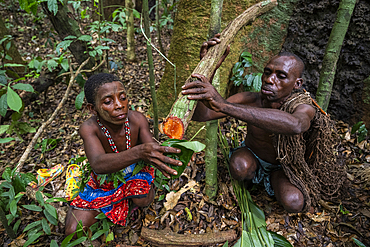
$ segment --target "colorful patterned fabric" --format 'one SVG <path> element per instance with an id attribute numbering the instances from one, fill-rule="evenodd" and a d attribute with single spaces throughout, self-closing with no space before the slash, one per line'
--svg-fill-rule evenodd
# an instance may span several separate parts
<path id="1" fill-rule="evenodd" d="M 71 202 L 71 207 L 84 210 L 100 210 L 115 224 L 125 225 L 129 210 L 129 198 L 139 198 L 146 197 L 150 190 L 151 184 L 154 178 L 154 169 L 150 167 L 146 166 L 139 172 L 132 176 L 132 172 L 137 164 L 132 164 L 132 165 L 122 170 L 126 183 L 121 183 L 115 188 L 112 182 L 106 182 L 101 185 L 98 180 L 96 174 L 92 173 L 90 179 L 83 192 L 80 192 L 78 196 Z M 109 132 L 101 123 L 98 119 L 96 120 L 106 136 L 111 147 L 114 152 L 118 153 L 117 148 Z M 131 149 L 130 131 L 129 122 L 127 118 L 125 122 L 126 140 L 126 149 Z"/>

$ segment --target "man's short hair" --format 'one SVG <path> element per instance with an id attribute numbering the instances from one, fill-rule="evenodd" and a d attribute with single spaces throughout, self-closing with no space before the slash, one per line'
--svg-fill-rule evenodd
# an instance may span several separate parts
<path id="1" fill-rule="evenodd" d="M 294 57 L 295 59 L 298 63 L 300 70 L 301 68 L 300 75 L 298 76 L 302 77 L 303 73 L 305 70 L 305 66 L 303 61 L 300 57 L 293 53 L 286 51 L 282 51 L 276 56 L 281 56 Z"/>
<path id="2" fill-rule="evenodd" d="M 100 74 L 91 75 L 93 76 L 89 77 L 84 86 L 85 97 L 86 97 L 87 102 L 93 104 L 95 107 L 95 100 L 96 94 L 99 88 L 103 85 L 107 83 L 110 83 L 114 81 L 120 81 L 123 85 L 123 82 L 116 76 L 111 74 L 105 73 L 98 73 Z"/>

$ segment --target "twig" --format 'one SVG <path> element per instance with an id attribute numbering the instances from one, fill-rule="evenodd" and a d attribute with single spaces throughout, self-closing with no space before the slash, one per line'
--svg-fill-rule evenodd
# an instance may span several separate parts
<path id="1" fill-rule="evenodd" d="M 94 71 L 100 67 L 104 64 L 106 60 L 105 59 L 106 56 L 104 55 L 102 60 L 100 64 L 96 66 L 95 65 L 92 69 L 88 70 L 82 70 L 78 73 L 90 72 L 93 72 Z M 71 74 L 69 73 L 71 72 L 67 72 L 63 73 L 57 76 L 56 78 L 67 75 Z M 77 73 L 76 77 L 78 75 Z"/>
<path id="2" fill-rule="evenodd" d="M 89 60 L 89 58 L 83 62 L 79 67 L 75 73 L 73 73 L 73 70 L 71 64 L 69 65 L 71 77 L 66 91 L 64 96 L 53 113 L 47 121 L 42 124 L 33 138 L 27 147 L 25 151 L 19 161 L 16 168 L 16 172 L 20 172 L 21 168 L 22 169 L 23 165 L 27 158 L 31 150 L 34 146 L 35 145 L 37 140 L 40 136 L 45 128 L 47 126 L 52 122 L 64 104 L 68 96 L 73 84 L 73 82 L 75 78 L 80 72 L 83 66 L 85 66 Z"/>

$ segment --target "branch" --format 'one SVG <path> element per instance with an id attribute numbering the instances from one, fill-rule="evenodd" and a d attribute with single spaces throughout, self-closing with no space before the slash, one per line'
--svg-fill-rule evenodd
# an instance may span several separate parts
<path id="1" fill-rule="evenodd" d="M 96 64 L 92 69 L 88 70 L 82 70 L 78 73 L 84 73 L 88 72 L 86 73 L 92 72 L 99 68 L 100 67 L 104 64 L 106 60 L 105 59 L 106 55 L 104 55 L 102 60 L 100 64 L 96 66 Z M 71 74 L 69 73 L 71 72 L 67 72 L 63 73 L 57 76 L 56 78 L 67 75 Z M 76 77 L 78 75 L 77 73 Z"/>
<path id="2" fill-rule="evenodd" d="M 37 139 L 39 138 L 46 126 L 48 126 L 54 119 L 64 104 L 69 94 L 73 84 L 73 82 L 75 78 L 80 72 L 83 66 L 84 66 L 88 63 L 89 59 L 89 58 L 83 62 L 74 74 L 73 71 L 71 64 L 70 65 L 70 72 L 71 76 L 70 81 L 64 96 L 53 113 L 47 121 L 42 124 L 29 144 L 26 149 L 19 161 L 16 168 L 16 172 L 20 172 L 22 168 L 24 163 L 28 157 L 29 153 L 36 143 Z"/>

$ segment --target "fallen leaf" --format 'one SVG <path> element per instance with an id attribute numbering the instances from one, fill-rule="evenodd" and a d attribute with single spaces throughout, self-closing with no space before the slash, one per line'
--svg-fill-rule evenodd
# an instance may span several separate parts
<path id="1" fill-rule="evenodd" d="M 168 210 L 172 209 L 176 206 L 178 201 L 183 193 L 194 187 L 196 185 L 197 185 L 196 181 L 192 180 L 189 182 L 182 188 L 177 192 L 171 192 L 166 195 L 166 202 L 164 202 L 164 207 Z"/>

